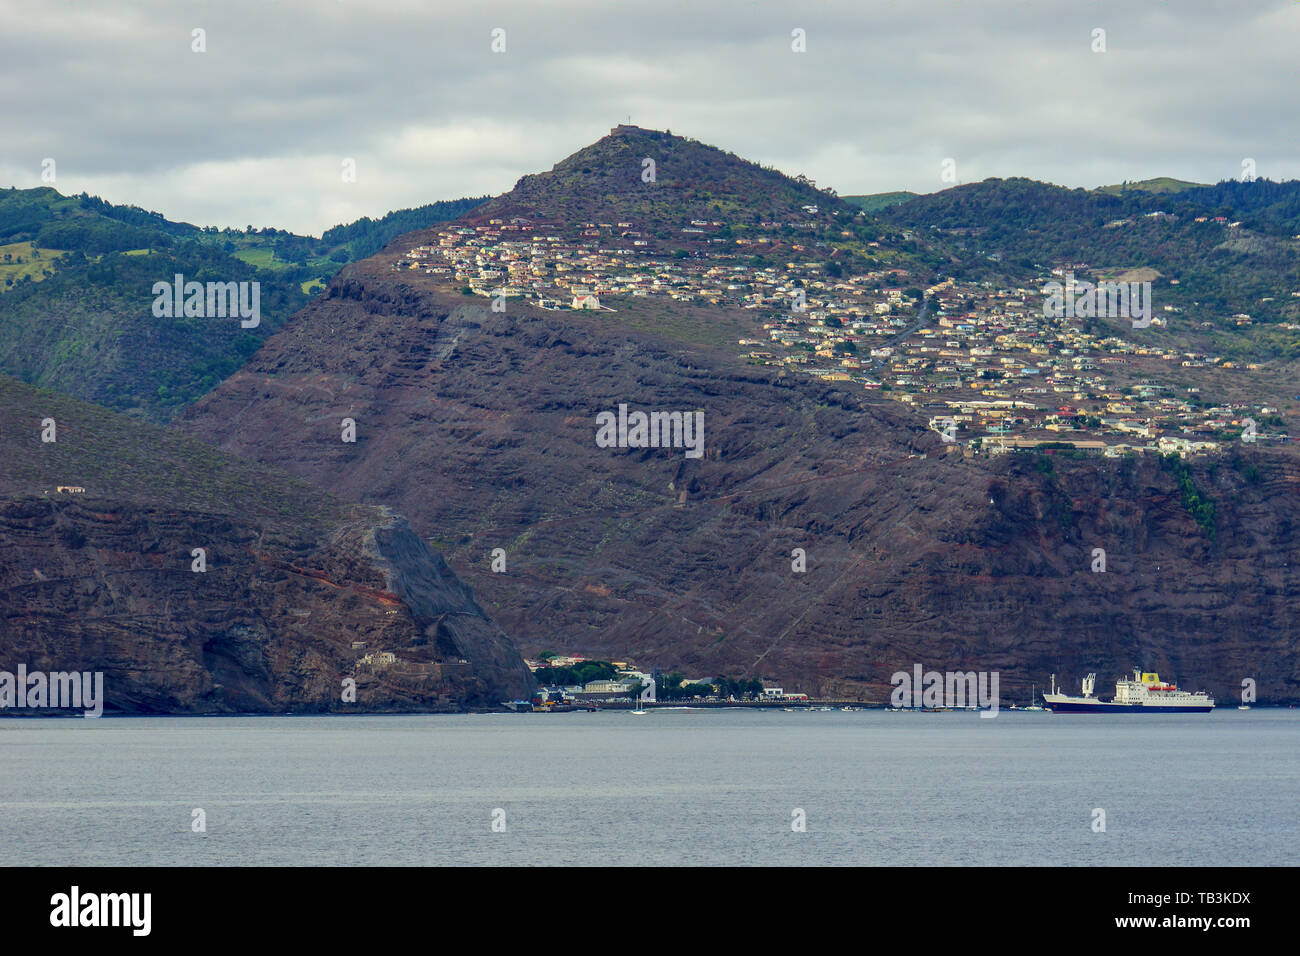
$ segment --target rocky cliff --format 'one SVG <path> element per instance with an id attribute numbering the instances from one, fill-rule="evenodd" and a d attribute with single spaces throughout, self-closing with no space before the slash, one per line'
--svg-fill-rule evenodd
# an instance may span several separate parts
<path id="1" fill-rule="evenodd" d="M 1237 459 L 1191 466 L 1192 498 L 1171 463 L 1012 455 L 996 460 L 962 458 L 903 406 L 837 390 L 816 380 L 749 365 L 704 343 L 717 324 L 746 321 L 721 309 L 664 311 L 657 328 L 630 308 L 615 316 L 541 312 L 513 304 L 505 315 L 391 271 L 392 253 L 348 268 L 325 296 L 299 314 L 239 373 L 199 404 L 182 426 L 227 450 L 282 466 L 355 500 L 392 505 L 441 548 L 526 651 L 565 650 L 696 672 L 756 675 L 808 690 L 880 697 L 892 673 L 918 663 L 939 669 L 997 669 L 1012 696 L 1055 673 L 1069 681 L 1092 669 L 1108 679 L 1139 665 L 1227 697 L 1253 678 L 1263 699 L 1300 700 L 1294 607 L 1300 595 L 1300 476 L 1294 458 L 1248 449 Z M 642 409 L 704 410 L 705 455 L 691 460 L 675 449 L 602 449 L 595 443 L 596 415 L 623 402 Z M 358 422 L 358 443 L 340 447 L 333 434 L 343 416 Z M 490 571 L 490 553 L 506 551 L 506 573 Z M 1208 499 L 1216 506 L 1211 525 L 1195 517 Z M 1095 547 L 1108 555 L 1105 572 L 1092 571 Z M 795 549 L 804 550 L 807 571 L 794 571 Z"/>
<path id="2" fill-rule="evenodd" d="M 320 483 L 353 501 L 392 506 L 441 551 L 527 651 L 571 651 L 697 674 L 757 677 L 804 690 L 881 698 L 894 671 L 997 669 L 1012 700 L 1055 671 L 1066 684 L 1095 669 L 1104 682 L 1137 666 L 1228 697 L 1249 677 L 1266 700 L 1300 700 L 1294 607 L 1300 594 L 1300 469 L 1296 456 L 1244 445 L 1218 461 L 1114 460 L 1039 453 L 970 459 L 928 429 L 925 417 L 900 403 L 746 361 L 737 340 L 767 339 L 758 310 L 679 302 L 668 296 L 601 296 L 612 312 L 543 311 L 515 298 L 495 312 L 453 280 L 399 266 L 408 249 L 440 240 L 433 229 L 403 236 L 378 255 L 347 267 L 240 371 L 189 411 L 180 426 L 207 442 Z M 605 224 L 620 241 L 658 243 L 669 258 L 657 275 L 672 287 L 671 260 L 716 260 L 720 274 L 757 264 L 692 222 L 776 228 L 757 263 L 819 274 L 844 237 L 862 239 L 854 210 L 808 184 L 666 133 L 621 128 L 467 215 L 460 229 L 537 228 L 570 236 L 574 256 L 540 268 L 547 281 L 568 287 Z M 681 448 L 600 447 L 597 417 L 625 405 L 633 411 L 703 415 L 703 455 L 688 458 Z M 864 270 L 908 261 L 874 243 L 860 250 Z M 358 426 L 355 444 L 336 440 L 344 418 Z M 523 231 L 511 255 L 530 256 Z"/>
<path id="3" fill-rule="evenodd" d="M 0 444 L 8 450 L 0 471 L 0 669 L 103 671 L 109 711 L 149 713 L 423 710 L 495 705 L 529 692 L 531 679 L 511 641 L 487 618 L 470 591 L 400 517 L 382 508 L 349 506 L 309 485 L 222 455 L 164 429 L 139 424 L 88 405 L 0 377 Z M 55 422 L 54 442 L 41 441 L 44 420 Z M 355 681 L 355 700 L 345 700 L 345 679 Z M 59 492 L 60 484 L 85 490 Z"/>

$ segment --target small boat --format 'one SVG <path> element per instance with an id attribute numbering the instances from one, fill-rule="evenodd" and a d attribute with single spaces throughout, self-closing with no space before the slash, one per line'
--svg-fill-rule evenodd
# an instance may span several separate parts
<path id="1" fill-rule="evenodd" d="M 1044 712 L 1045 708 L 1036 704 L 1037 695 L 1036 692 L 1036 684 L 1032 684 L 1033 690 L 1031 696 L 1031 701 L 1029 705 L 1022 709 L 1029 711 Z"/>
<path id="2" fill-rule="evenodd" d="M 1237 706 L 1238 711 L 1247 711 L 1251 709 L 1251 706 L 1247 704 Z"/>

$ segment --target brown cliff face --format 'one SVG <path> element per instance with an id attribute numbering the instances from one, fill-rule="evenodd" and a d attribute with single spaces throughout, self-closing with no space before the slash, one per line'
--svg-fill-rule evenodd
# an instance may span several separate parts
<path id="1" fill-rule="evenodd" d="M 229 451 L 278 465 L 354 500 L 393 506 L 439 547 L 526 651 L 549 649 L 636 660 L 640 665 L 776 679 L 803 690 L 881 697 L 893 672 L 912 668 L 1000 670 L 1008 701 L 1054 672 L 1063 683 L 1095 669 L 1104 682 L 1138 666 L 1227 698 L 1253 677 L 1263 700 L 1300 699 L 1294 608 L 1300 595 L 1300 470 L 1293 459 L 1245 450 L 1260 477 L 1230 463 L 1193 466 L 1194 485 L 1217 505 L 1213 534 L 1196 525 L 1167 463 L 1051 458 L 964 459 L 897 403 L 873 404 L 810 379 L 743 364 L 728 353 L 700 345 L 717 326 L 751 320 L 723 309 L 683 309 L 648 317 L 627 301 L 616 316 L 539 312 L 519 303 L 496 315 L 474 301 L 390 272 L 391 252 L 349 268 L 239 372 L 191 411 L 181 427 Z M 704 457 L 687 460 L 680 449 L 602 449 L 595 444 L 596 415 L 622 403 L 643 410 L 704 410 Z M 343 416 L 357 421 L 358 442 L 342 447 L 334 434 Z M 490 551 L 505 549 L 507 573 L 489 571 Z M 1091 571 L 1094 547 L 1106 550 L 1107 572 Z M 791 571 L 795 548 L 806 550 L 807 572 Z M 418 233 L 393 245 L 397 252 L 429 237 Z"/>
<path id="2" fill-rule="evenodd" d="M 101 409 L 0 378 L 0 442 L 13 452 L 0 470 L 0 669 L 103 671 L 108 711 L 144 713 L 427 710 L 494 705 L 530 692 L 532 680 L 510 640 L 482 613 L 471 592 L 401 518 L 381 508 L 348 506 L 308 485 L 223 456 L 166 430 L 128 421 Z M 43 417 L 57 422 L 57 441 L 43 444 L 37 436 Z M 398 661 L 362 664 L 360 657 L 389 651 Z M 344 701 L 344 679 L 356 681 L 355 701 Z M 84 493 L 58 493 L 56 484 L 83 486 Z M 194 549 L 203 549 L 203 570 L 195 570 Z"/>

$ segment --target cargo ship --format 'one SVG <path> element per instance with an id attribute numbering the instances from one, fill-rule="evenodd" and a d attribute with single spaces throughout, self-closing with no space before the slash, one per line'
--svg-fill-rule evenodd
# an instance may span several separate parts
<path id="1" fill-rule="evenodd" d="M 1176 684 L 1161 682 L 1158 673 L 1135 671 L 1132 680 L 1117 680 L 1114 698 L 1105 701 L 1093 695 L 1096 674 L 1090 673 L 1082 682 L 1082 696 L 1072 696 L 1057 692 L 1054 674 L 1051 679 L 1051 692 L 1043 695 L 1045 705 L 1055 713 L 1207 713 L 1213 710 L 1216 702 L 1204 692 L 1191 693 L 1177 688 Z"/>

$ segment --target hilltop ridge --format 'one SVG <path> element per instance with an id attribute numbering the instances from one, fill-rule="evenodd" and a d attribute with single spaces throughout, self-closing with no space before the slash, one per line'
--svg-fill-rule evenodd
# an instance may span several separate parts
<path id="1" fill-rule="evenodd" d="M 479 222 L 510 216 L 527 216 L 579 225 L 588 222 L 634 222 L 649 229 L 658 238 L 668 238 L 668 231 L 692 219 L 711 222 L 721 217 L 734 224 L 786 219 L 821 222 L 851 219 L 858 211 L 830 191 L 819 189 L 811 180 L 795 178 L 717 148 L 668 132 L 620 124 L 605 136 L 555 164 L 550 171 L 522 176 L 511 191 L 467 213 L 466 221 Z"/>

